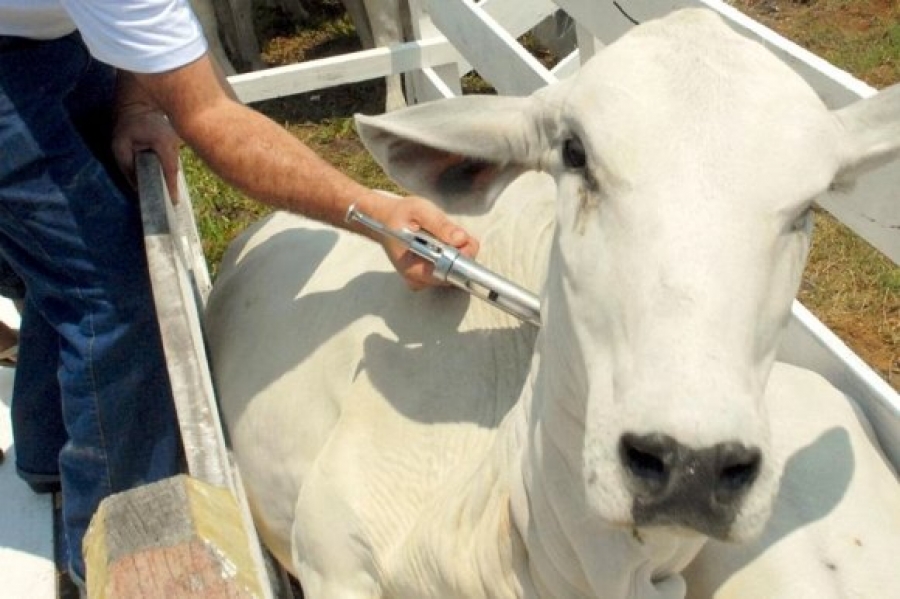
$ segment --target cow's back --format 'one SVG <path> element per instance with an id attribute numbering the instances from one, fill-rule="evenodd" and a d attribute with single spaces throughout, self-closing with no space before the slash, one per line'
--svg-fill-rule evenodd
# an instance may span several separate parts
<path id="1" fill-rule="evenodd" d="M 474 464 L 490 444 L 496 426 L 516 400 L 528 368 L 535 328 L 453 288 L 410 292 L 376 243 L 288 214 L 276 213 L 253 226 L 232 244 L 221 265 L 208 306 L 206 325 L 215 380 L 223 415 L 262 534 L 282 561 L 290 560 L 290 531 L 299 511 L 298 498 L 302 485 L 309 502 L 328 501 L 327 510 L 350 510 L 353 521 L 366 530 L 352 530 L 375 545 L 387 544 L 446 475 L 459 470 L 461 463 Z M 483 241 L 479 261 L 536 292 L 542 280 L 552 223 L 552 183 L 542 175 L 526 175 L 521 183 L 514 183 L 489 214 L 458 219 Z M 352 505 L 336 506 L 338 489 L 353 490 Z M 322 495 L 317 492 L 319 482 L 332 488 Z M 383 514 L 389 501 L 393 515 Z"/>

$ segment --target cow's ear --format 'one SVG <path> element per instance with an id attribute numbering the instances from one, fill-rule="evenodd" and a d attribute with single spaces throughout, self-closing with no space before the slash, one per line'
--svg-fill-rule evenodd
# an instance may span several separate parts
<path id="1" fill-rule="evenodd" d="M 456 212 L 479 211 L 485 209 L 512 178 L 537 165 L 541 136 L 537 132 L 530 108 L 532 104 L 530 99 L 492 96 L 465 96 L 418 105 L 375 117 L 356 115 L 356 126 L 363 143 L 386 173 L 408 191 L 425 196 Z"/>
<path id="2" fill-rule="evenodd" d="M 859 175 L 897 158 L 900 154 L 900 83 L 839 110 L 835 113 L 845 132 L 844 163 L 836 181 L 838 185 L 852 184 Z"/>

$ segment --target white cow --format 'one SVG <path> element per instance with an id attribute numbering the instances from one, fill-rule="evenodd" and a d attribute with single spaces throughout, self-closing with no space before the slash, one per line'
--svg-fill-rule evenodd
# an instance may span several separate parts
<path id="1" fill-rule="evenodd" d="M 364 240 L 283 213 L 270 217 L 232 246 L 221 267 L 206 314 L 210 351 L 223 413 L 261 535 L 278 559 L 300 578 L 308 599 L 537 597 L 544 598 L 674 598 L 686 593 L 681 573 L 710 537 L 724 541 L 751 540 L 768 523 L 784 462 L 783 442 L 772 440 L 764 391 L 807 255 L 813 201 L 830 186 L 897 152 L 900 145 L 900 87 L 832 113 L 800 78 L 762 47 L 737 35 L 709 12 L 686 11 L 644 24 L 600 52 L 575 77 L 525 98 L 467 97 L 414 107 L 377 118 L 358 117 L 359 132 L 377 159 L 399 183 L 456 211 L 492 209 L 461 220 L 483 240 L 480 261 L 541 293 L 543 325 L 539 331 L 455 290 L 407 293 L 381 253 Z"/>

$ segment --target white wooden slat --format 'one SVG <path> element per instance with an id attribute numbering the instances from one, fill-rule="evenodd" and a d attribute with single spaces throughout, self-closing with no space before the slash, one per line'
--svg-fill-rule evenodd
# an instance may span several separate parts
<path id="1" fill-rule="evenodd" d="M 550 0 L 485 0 L 478 5 L 483 10 L 513 37 L 517 38 L 527 32 L 544 19 L 557 11 L 558 7 Z"/>
<path id="2" fill-rule="evenodd" d="M 436 69 L 426 68 L 414 74 L 414 85 L 415 103 L 420 103 L 455 97 L 461 95 L 457 76 L 456 85 L 448 84 L 447 78 L 439 73 Z"/>
<path id="3" fill-rule="evenodd" d="M 550 0 L 485 0 L 478 5 L 514 38 L 518 38 L 530 30 L 543 19 L 553 14 L 559 8 Z M 416 38 L 422 39 L 439 32 L 432 24 L 424 30 L 416 30 L 425 21 L 431 22 L 426 15 L 413 19 L 413 28 Z M 472 66 L 460 56 L 457 63 L 457 72 L 464 74 L 472 70 Z M 418 6 L 423 2 L 427 4 L 427 0 L 409 0 L 410 10 L 413 14 L 417 14 L 422 9 Z M 451 4 L 459 3 L 460 0 L 451 0 Z"/>
<path id="4" fill-rule="evenodd" d="M 473 67 L 503 95 L 523 96 L 556 81 L 555 77 L 517 42 L 515 38 L 502 27 L 479 6 L 468 1 L 428 0 L 427 9 L 434 22 Z"/>
<path id="5" fill-rule="evenodd" d="M 867 415 L 886 454 L 896 468 L 900 470 L 900 396 L 880 376 L 829 329 L 801 304 L 794 301 L 791 318 L 779 351 L 778 359 L 815 371 L 823 376 L 839 389 L 853 398 Z"/>
<path id="6" fill-rule="evenodd" d="M 873 94 L 876 90 L 854 77 L 778 34 L 723 2 L 715 0 L 619 0 L 615 3 L 597 3 L 592 0 L 555 0 L 561 7 L 578 20 L 579 24 L 608 44 L 631 27 L 630 18 L 641 22 L 662 16 L 677 8 L 700 7 L 715 10 L 738 32 L 763 44 L 806 79 L 829 107 L 836 108 Z M 820 201 L 823 207 L 896 263 L 900 264 L 900 169 L 894 164 L 869 173 L 850 193 L 829 194 Z"/>
<path id="7" fill-rule="evenodd" d="M 323 89 L 339 85 L 375 79 L 424 67 L 432 67 L 455 62 L 460 55 L 445 38 L 431 38 L 424 40 L 404 43 L 390 48 L 378 48 L 248 73 L 231 76 L 229 80 L 241 102 L 249 103 Z"/>
<path id="8" fill-rule="evenodd" d="M 576 73 L 580 68 L 582 63 L 580 51 L 577 49 L 561 60 L 551 69 L 551 73 L 558 79 L 563 79 Z"/>
<path id="9" fill-rule="evenodd" d="M 461 66 L 462 59 L 461 55 L 456 62 L 434 67 L 425 67 L 420 70 L 411 70 L 404 78 L 404 82 L 407 100 L 409 105 L 462 94 L 460 74 L 469 70 L 468 65 Z M 419 0 L 407 0 L 413 38 L 418 40 L 439 37 L 445 39 L 441 34 L 423 8 Z"/>
<path id="10" fill-rule="evenodd" d="M 184 259 L 185 267 L 189 269 L 191 282 L 194 286 L 196 303 L 201 310 L 205 308 L 206 303 L 212 284 L 193 210 L 188 187 L 183 171 L 179 169 L 178 192 L 180 198 L 185 198 L 184 202 L 180 202 L 172 209 L 176 221 L 172 224 L 178 228 L 173 232 L 173 239 L 179 243 L 181 253 Z"/>

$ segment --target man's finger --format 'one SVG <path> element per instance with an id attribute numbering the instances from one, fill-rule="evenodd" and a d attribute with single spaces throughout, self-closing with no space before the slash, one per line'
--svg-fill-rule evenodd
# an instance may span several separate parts
<path id="1" fill-rule="evenodd" d="M 179 202 L 178 187 L 179 162 L 177 153 L 165 152 L 167 153 L 158 153 L 159 155 L 164 177 L 171 201 L 176 206 Z"/>
<path id="2" fill-rule="evenodd" d="M 120 140 L 114 140 L 112 144 L 113 155 L 120 170 L 129 182 L 134 186 L 135 180 L 134 171 L 135 167 L 133 151 L 130 143 L 124 143 Z"/>

